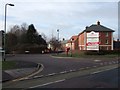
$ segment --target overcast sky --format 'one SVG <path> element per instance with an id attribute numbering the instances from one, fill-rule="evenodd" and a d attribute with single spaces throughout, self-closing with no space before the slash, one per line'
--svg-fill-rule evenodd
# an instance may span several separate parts
<path id="1" fill-rule="evenodd" d="M 114 38 L 117 38 L 118 30 L 118 1 L 120 0 L 104 0 L 104 2 L 100 0 L 23 0 L 25 1 L 19 0 L 2 0 L 2 4 L 0 0 L 0 30 L 4 30 L 4 7 L 6 3 L 12 3 L 16 5 L 13 7 L 8 6 L 7 9 L 7 31 L 9 31 L 9 28 L 13 25 L 21 25 L 22 23 L 33 24 L 38 32 L 40 33 L 38 34 L 44 33 L 50 39 L 53 32 L 53 35 L 57 37 L 57 29 L 61 30 L 60 31 L 60 39 L 65 38 L 65 39 L 69 39 L 72 35 L 77 35 L 84 30 L 86 26 L 89 26 L 96 23 L 98 20 L 102 23 L 100 24 L 103 25 L 116 31 L 114 33 Z"/>

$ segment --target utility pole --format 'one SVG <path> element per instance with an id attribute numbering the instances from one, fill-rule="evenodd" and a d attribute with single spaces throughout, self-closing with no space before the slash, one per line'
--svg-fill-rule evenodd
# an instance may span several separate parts
<path id="1" fill-rule="evenodd" d="M 5 55 L 6 51 L 6 22 L 7 10 L 7 5 L 12 6 L 14 6 L 14 4 L 7 4 L 9 3 L 5 4 L 5 17 L 4 30 L 4 54 L 3 58 L 5 62 L 6 58 L 6 53 Z"/>
<path id="2" fill-rule="evenodd" d="M 59 29 L 57 29 L 58 35 L 58 45 L 59 43 Z M 59 54 L 58 49 L 57 47 L 57 54 Z"/>

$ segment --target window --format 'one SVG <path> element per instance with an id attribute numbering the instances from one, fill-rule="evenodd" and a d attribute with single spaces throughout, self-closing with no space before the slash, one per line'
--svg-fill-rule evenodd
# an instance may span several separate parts
<path id="1" fill-rule="evenodd" d="M 106 39 L 105 44 L 108 44 L 108 39 Z"/>
<path id="2" fill-rule="evenodd" d="M 109 50 L 109 47 L 106 47 L 106 50 Z"/>
<path id="3" fill-rule="evenodd" d="M 108 32 L 107 33 L 106 31 L 105 36 L 108 37 Z"/>
<path id="4" fill-rule="evenodd" d="M 99 43 L 102 44 L 102 40 L 100 39 L 99 38 Z"/>

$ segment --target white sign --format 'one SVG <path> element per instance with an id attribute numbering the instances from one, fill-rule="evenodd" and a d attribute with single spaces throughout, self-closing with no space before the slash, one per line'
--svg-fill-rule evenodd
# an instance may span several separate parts
<path id="1" fill-rule="evenodd" d="M 87 34 L 87 41 L 86 46 L 87 44 L 87 50 L 99 50 L 99 43 L 100 45 L 99 40 L 99 32 L 90 31 L 92 32 L 88 33 Z"/>
<path id="2" fill-rule="evenodd" d="M 90 31 L 92 32 L 88 33 L 87 32 L 87 37 L 99 37 L 99 32 Z"/>
<path id="3" fill-rule="evenodd" d="M 93 46 L 87 46 L 87 50 L 99 50 L 99 45 L 95 45 Z"/>

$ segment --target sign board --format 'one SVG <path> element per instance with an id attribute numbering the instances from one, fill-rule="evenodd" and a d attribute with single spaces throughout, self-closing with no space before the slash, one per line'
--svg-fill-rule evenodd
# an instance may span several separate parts
<path id="1" fill-rule="evenodd" d="M 95 37 L 99 37 L 99 32 L 90 31 L 92 32 L 88 33 L 87 32 L 87 37 L 93 37 L 91 38 Z"/>
<path id="2" fill-rule="evenodd" d="M 99 50 L 99 45 L 95 45 L 93 46 L 87 46 L 87 50 Z"/>
<path id="3" fill-rule="evenodd" d="M 92 32 L 88 33 L 87 34 L 87 40 L 86 47 L 87 45 L 87 50 L 99 50 L 99 43 L 100 45 L 99 40 L 99 32 L 90 31 Z"/>

